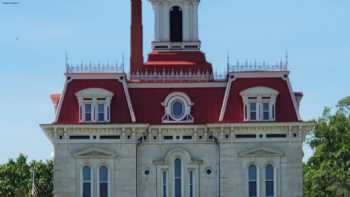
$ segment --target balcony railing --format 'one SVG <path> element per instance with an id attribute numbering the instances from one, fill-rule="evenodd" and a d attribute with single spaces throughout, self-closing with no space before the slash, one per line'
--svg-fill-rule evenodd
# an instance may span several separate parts
<path id="1" fill-rule="evenodd" d="M 151 71 L 147 71 L 137 72 L 136 73 L 131 75 L 131 79 L 133 80 L 148 81 L 196 81 L 208 81 L 212 79 L 213 79 L 213 75 L 210 71 L 205 72 L 201 71 L 189 71 L 189 72 L 170 70 L 172 71 L 155 71 L 157 70 Z"/>
<path id="2" fill-rule="evenodd" d="M 66 63 L 66 72 L 67 74 L 80 73 L 124 73 L 124 64 L 120 64 L 116 63 L 117 64 L 103 63 L 91 63 L 93 62 L 85 63 L 83 62 L 79 65 L 75 65 L 77 66 L 71 65 Z"/>
<path id="3" fill-rule="evenodd" d="M 266 61 L 260 62 L 253 61 L 255 62 L 248 61 L 244 61 L 246 62 L 238 62 L 234 65 L 232 65 L 228 66 L 229 73 L 230 72 L 255 72 L 274 71 L 288 71 L 288 63 L 286 62 L 281 61 L 275 64 L 271 64 L 264 62 Z"/>

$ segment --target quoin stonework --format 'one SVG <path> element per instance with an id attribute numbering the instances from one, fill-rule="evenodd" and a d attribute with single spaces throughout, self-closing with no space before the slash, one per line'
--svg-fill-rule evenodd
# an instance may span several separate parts
<path id="1" fill-rule="evenodd" d="M 89 63 L 77 65 L 66 64 L 66 79 L 62 93 L 51 95 L 56 112 L 56 117 L 52 124 L 41 124 L 42 128 L 54 147 L 54 197 L 299 197 L 303 196 L 303 155 L 302 146 L 306 133 L 313 125 L 302 121 L 298 111 L 303 93 L 294 91 L 289 81 L 288 61 L 281 61 L 275 65 L 253 62 L 239 62 L 234 65 L 228 64 L 226 73 L 221 76 L 215 75 L 212 64 L 207 61 L 201 47 L 198 30 L 198 12 L 199 0 L 150 0 L 155 15 L 154 40 L 150 45 L 152 50 L 145 62 L 143 56 L 142 0 L 131 0 L 131 46 L 130 71 L 126 73 L 123 65 L 95 64 Z"/>

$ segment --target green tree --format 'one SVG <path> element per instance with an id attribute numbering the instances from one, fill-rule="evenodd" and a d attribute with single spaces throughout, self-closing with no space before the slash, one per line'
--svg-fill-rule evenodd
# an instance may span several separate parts
<path id="1" fill-rule="evenodd" d="M 40 161 L 33 161 L 29 163 L 26 156 L 21 154 L 16 160 L 9 159 L 9 162 L 2 165 L 0 165 L 0 197 L 31 197 L 32 185 L 32 173 L 35 169 L 36 177 L 35 181 L 36 185 L 37 196 L 44 197 L 52 197 L 53 185 L 52 178 L 53 180 L 53 161 L 47 161 L 46 162 Z"/>
<path id="2" fill-rule="evenodd" d="M 350 187 L 350 122 L 349 103 L 347 103 L 346 99 L 342 99 L 337 106 L 335 113 L 332 113 L 330 108 L 326 108 L 321 118 L 318 119 L 312 136 L 309 140 L 310 147 L 315 151 L 313 156 L 309 160 L 305 166 L 304 171 L 304 193 L 306 197 L 349 197 Z"/>

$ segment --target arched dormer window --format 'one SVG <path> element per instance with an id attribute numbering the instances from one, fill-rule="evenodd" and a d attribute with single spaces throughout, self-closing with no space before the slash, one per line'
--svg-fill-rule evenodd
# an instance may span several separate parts
<path id="1" fill-rule="evenodd" d="M 279 93 L 275 90 L 267 87 L 255 87 L 244 90 L 239 94 L 242 96 L 244 107 L 244 120 L 247 121 L 275 121 L 276 117 L 276 99 Z"/>
<path id="2" fill-rule="evenodd" d="M 169 95 L 168 95 L 162 104 L 165 108 L 165 113 L 162 119 L 163 124 L 164 123 L 191 123 L 193 122 L 193 118 L 191 114 L 191 108 L 193 104 L 190 99 L 186 94 L 180 92 L 176 92 Z"/>
<path id="3" fill-rule="evenodd" d="M 88 123 L 95 122 L 109 122 L 110 120 L 110 106 L 111 100 L 113 96 L 113 93 L 104 89 L 96 88 L 88 88 L 90 89 L 85 89 L 78 92 L 76 94 L 79 104 L 79 121 L 82 122 Z"/>
<path id="4" fill-rule="evenodd" d="M 170 41 L 173 42 L 182 42 L 183 40 L 183 13 L 181 7 L 177 6 L 174 6 L 170 8 Z"/>

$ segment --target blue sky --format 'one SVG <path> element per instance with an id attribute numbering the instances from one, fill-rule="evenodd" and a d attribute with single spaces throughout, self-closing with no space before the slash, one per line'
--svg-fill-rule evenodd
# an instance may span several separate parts
<path id="1" fill-rule="evenodd" d="M 78 63 L 82 60 L 87 61 L 121 61 L 122 52 L 129 58 L 129 0 L 71 0 L 67 1 L 57 0 L 18 0 L 20 5 L 8 5 L 0 4 L 0 111 L 0 164 L 24 152 L 32 159 L 49 159 L 53 148 L 39 127 L 39 123 L 51 123 L 55 114 L 48 94 L 61 91 L 64 83 L 64 61 L 65 51 L 69 54 L 71 63 Z M 290 76 L 294 90 L 303 91 L 305 95 L 301 108 L 302 117 L 307 120 L 318 117 L 325 106 L 334 106 L 337 100 L 350 94 L 347 84 L 350 84 L 350 37 L 350 11 L 350 0 L 268 0 L 264 1 L 250 0 L 226 0 L 214 1 L 202 0 L 199 12 L 199 26 L 202 49 L 207 54 L 207 58 L 217 70 L 224 70 L 226 63 L 226 54 L 229 50 L 232 61 L 241 60 L 264 60 L 276 63 L 289 50 Z M 144 0 L 144 46 L 145 57 L 150 51 L 150 45 L 153 35 L 153 11 L 148 1 Z M 306 150 L 308 156 L 310 151 Z"/>

